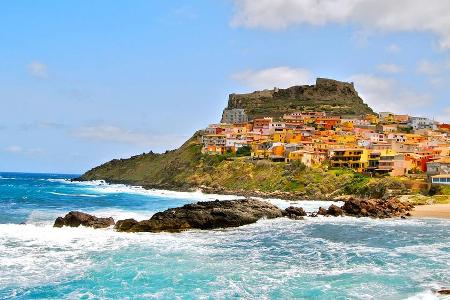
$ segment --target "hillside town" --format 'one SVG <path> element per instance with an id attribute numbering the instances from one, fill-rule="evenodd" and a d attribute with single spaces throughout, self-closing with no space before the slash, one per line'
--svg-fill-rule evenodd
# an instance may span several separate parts
<path id="1" fill-rule="evenodd" d="M 389 112 L 381 112 L 377 114 L 369 114 L 359 117 L 349 117 L 333 115 L 318 111 L 302 111 L 285 114 L 282 118 L 267 117 L 250 119 L 246 114 L 244 109 L 235 108 L 224 110 L 220 124 L 210 124 L 201 134 L 202 153 L 247 157 L 256 160 L 270 160 L 274 162 L 289 162 L 298 161 L 309 167 L 324 166 L 331 168 L 350 168 L 357 172 L 373 176 L 388 174 L 392 176 L 405 176 L 409 174 L 423 174 L 429 182 L 450 185 L 450 124 L 440 123 L 428 118 L 397 114 Z"/>

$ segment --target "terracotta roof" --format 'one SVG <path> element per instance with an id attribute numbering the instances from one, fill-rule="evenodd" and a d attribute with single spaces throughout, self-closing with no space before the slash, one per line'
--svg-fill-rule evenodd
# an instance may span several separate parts
<path id="1" fill-rule="evenodd" d="M 450 156 L 446 157 L 444 157 L 439 159 L 435 161 L 432 162 L 437 163 L 450 164 Z"/>

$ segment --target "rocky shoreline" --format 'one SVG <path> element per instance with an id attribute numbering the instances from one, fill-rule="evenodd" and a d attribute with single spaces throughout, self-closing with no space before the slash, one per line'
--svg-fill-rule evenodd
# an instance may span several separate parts
<path id="1" fill-rule="evenodd" d="M 240 200 L 208 201 L 194 203 L 156 213 L 148 220 L 139 221 L 132 219 L 121 220 L 114 222 L 113 218 L 99 218 L 82 212 L 72 211 L 63 217 L 59 217 L 55 220 L 54 227 L 68 226 L 73 227 L 83 226 L 97 228 L 105 228 L 114 225 L 114 229 L 120 232 L 178 232 L 191 229 L 197 229 L 206 230 L 220 228 L 236 227 L 254 223 L 263 218 L 271 219 L 285 217 L 296 220 L 302 220 L 307 214 L 303 208 L 291 206 L 283 210 L 266 201 L 254 199 L 242 199 Z M 328 217 L 347 216 L 358 217 L 383 218 L 408 217 L 414 206 L 396 199 L 383 200 L 377 199 L 357 199 L 353 198 L 346 201 L 342 207 L 332 205 L 327 209 L 321 208 L 316 212 L 309 215 L 313 217 L 322 216 Z"/>
<path id="2" fill-rule="evenodd" d="M 257 190 L 231 190 L 220 187 L 200 186 L 176 186 L 164 184 L 158 185 L 139 184 L 139 182 L 135 182 L 116 180 L 102 179 L 105 183 L 112 184 L 122 184 L 136 187 L 140 187 L 149 190 L 155 189 L 156 190 L 166 190 L 178 192 L 195 192 L 200 190 L 203 193 L 207 194 L 230 195 L 249 198 L 277 199 L 294 201 L 305 200 L 309 200 L 314 201 L 314 200 L 337 201 L 351 197 L 351 195 L 347 195 L 339 197 L 336 197 L 332 195 L 323 195 L 312 197 L 309 196 L 304 193 L 296 192 L 289 192 L 279 191 L 265 192 Z M 78 182 L 89 181 L 81 177 L 71 179 L 72 182 Z"/>

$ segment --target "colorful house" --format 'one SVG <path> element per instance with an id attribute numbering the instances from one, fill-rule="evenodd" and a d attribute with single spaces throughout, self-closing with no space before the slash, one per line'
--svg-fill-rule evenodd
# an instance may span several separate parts
<path id="1" fill-rule="evenodd" d="M 366 170 L 368 166 L 369 150 L 363 149 L 351 148 L 353 149 L 344 149 L 332 150 L 330 159 L 332 167 L 347 168 L 352 168 L 358 172 L 362 172 Z"/>

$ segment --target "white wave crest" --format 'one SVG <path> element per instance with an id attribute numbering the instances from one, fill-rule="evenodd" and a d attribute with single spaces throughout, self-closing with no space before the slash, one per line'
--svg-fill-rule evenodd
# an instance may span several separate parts
<path id="1" fill-rule="evenodd" d="M 47 192 L 50 194 L 63 196 L 78 197 L 92 197 L 94 198 L 103 196 L 104 195 L 92 194 L 70 194 L 66 193 L 52 192 Z"/>

